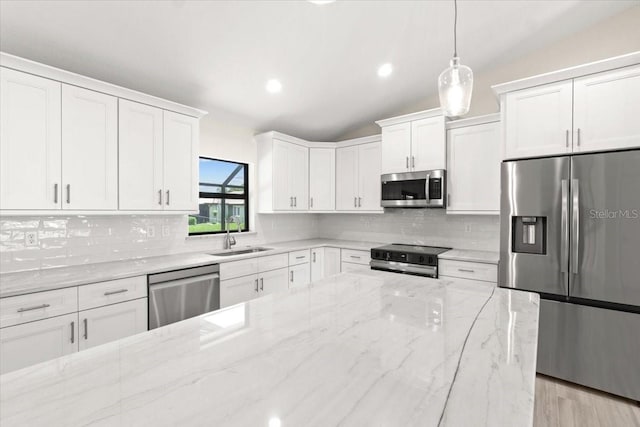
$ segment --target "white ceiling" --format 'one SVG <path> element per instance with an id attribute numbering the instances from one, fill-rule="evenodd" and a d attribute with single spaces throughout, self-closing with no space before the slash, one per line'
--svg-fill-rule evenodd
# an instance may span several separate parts
<path id="1" fill-rule="evenodd" d="M 274 130 L 313 140 L 331 140 L 351 129 L 385 117 L 403 107 L 435 93 L 437 76 L 447 65 L 452 53 L 453 1 L 339 1 L 320 6 L 304 1 L 11 1 L 1 0 L 0 5 L 0 47 L 3 51 L 209 111 L 212 116 L 261 131 Z M 458 50 L 462 61 L 478 72 L 554 41 L 633 5 L 639 1 L 560 1 L 478 1 L 459 1 Z M 274 96 L 265 92 L 265 82 L 276 77 L 284 84 L 282 92 Z M 383 81 L 376 75 L 377 67 L 384 62 L 393 62 L 394 73 Z"/>

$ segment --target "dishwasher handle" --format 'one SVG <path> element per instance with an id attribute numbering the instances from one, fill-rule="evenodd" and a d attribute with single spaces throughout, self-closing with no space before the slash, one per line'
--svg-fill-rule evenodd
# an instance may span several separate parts
<path id="1" fill-rule="evenodd" d="M 159 290 L 167 288 L 174 287 L 187 286 L 193 283 L 196 283 L 208 280 L 219 280 L 220 277 L 218 273 L 212 273 L 210 274 L 190 277 L 185 279 L 173 280 L 169 282 L 159 283 L 149 285 L 150 291 L 155 290 Z"/>

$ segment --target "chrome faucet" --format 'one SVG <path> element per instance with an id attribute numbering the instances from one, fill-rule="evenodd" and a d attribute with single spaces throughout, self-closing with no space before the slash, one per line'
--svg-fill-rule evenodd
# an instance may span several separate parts
<path id="1" fill-rule="evenodd" d="M 224 249 L 231 249 L 234 244 L 235 246 L 236 242 L 235 237 L 231 236 L 230 234 L 229 223 L 234 223 L 234 218 L 230 217 L 227 223 L 227 232 L 224 241 Z"/>

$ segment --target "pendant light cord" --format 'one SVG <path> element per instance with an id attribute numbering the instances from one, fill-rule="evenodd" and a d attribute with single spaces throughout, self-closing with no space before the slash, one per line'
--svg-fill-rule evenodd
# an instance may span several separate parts
<path id="1" fill-rule="evenodd" d="M 457 0 L 454 0 L 454 53 L 453 57 L 457 57 Z"/>

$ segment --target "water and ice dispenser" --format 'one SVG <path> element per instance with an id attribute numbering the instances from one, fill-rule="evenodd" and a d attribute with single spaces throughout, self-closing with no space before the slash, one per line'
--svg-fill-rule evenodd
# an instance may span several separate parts
<path id="1" fill-rule="evenodd" d="M 541 254 L 546 254 L 546 234 L 547 216 L 512 216 L 512 253 Z"/>

